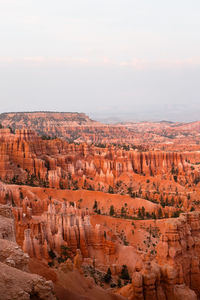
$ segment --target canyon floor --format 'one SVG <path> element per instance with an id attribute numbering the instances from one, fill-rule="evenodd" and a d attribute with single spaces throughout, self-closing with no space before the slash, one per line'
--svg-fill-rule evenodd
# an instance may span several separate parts
<path id="1" fill-rule="evenodd" d="M 111 125 L 95 122 L 83 114 L 68 113 L 35 112 L 37 113 L 8 113 L 0 115 L 1 128 L 0 133 L 0 300 L 48 299 L 91 300 L 111 299 L 148 300 L 187 300 L 200 299 L 200 132 L 200 122 L 187 123 L 153 122 L 128 123 Z"/>

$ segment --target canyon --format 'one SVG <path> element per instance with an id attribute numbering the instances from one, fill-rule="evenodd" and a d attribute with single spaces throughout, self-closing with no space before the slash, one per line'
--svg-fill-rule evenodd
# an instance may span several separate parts
<path id="1" fill-rule="evenodd" d="M 181 124 L 168 122 L 152 123 L 148 122 L 107 125 L 90 120 L 86 115 L 75 113 L 58 113 L 39 112 L 35 113 L 11 113 L 1 114 L 0 145 L 0 269 L 1 275 L 0 282 L 2 289 L 0 299 L 99 299 L 159 300 L 200 299 L 200 208 L 200 173 L 199 122 Z"/>

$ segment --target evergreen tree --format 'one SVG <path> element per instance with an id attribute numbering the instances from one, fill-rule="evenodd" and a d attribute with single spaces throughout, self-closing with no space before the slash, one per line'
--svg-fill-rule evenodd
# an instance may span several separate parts
<path id="1" fill-rule="evenodd" d="M 94 211 L 97 211 L 98 205 L 97 201 L 95 199 L 93 207 Z"/>
<path id="2" fill-rule="evenodd" d="M 155 221 L 156 219 L 156 217 L 155 212 L 152 212 L 152 217 Z"/>
<path id="3" fill-rule="evenodd" d="M 163 208 L 165 207 L 165 203 L 162 195 L 161 194 L 160 203 Z"/>
<path id="4" fill-rule="evenodd" d="M 114 210 L 114 206 L 112 204 L 110 207 L 110 213 L 109 211 L 110 216 L 113 216 L 115 212 Z"/>
<path id="5" fill-rule="evenodd" d="M 163 209 L 159 208 L 158 213 L 158 217 L 159 219 L 162 218 L 162 210 Z"/>
<path id="6" fill-rule="evenodd" d="M 118 279 L 118 284 L 117 282 L 118 288 L 120 288 L 122 287 L 121 279 Z"/>
<path id="7" fill-rule="evenodd" d="M 142 215 L 140 207 L 138 210 L 138 218 L 142 219 Z"/>
<path id="8" fill-rule="evenodd" d="M 109 193 L 113 194 L 114 192 L 112 186 L 109 186 L 108 193 Z"/>
<path id="9" fill-rule="evenodd" d="M 132 189 L 133 191 L 132 187 L 128 187 L 128 194 L 131 195 L 132 193 Z"/>
<path id="10" fill-rule="evenodd" d="M 120 278 L 126 280 L 130 280 L 130 278 L 127 266 L 125 265 L 123 265 L 122 268 Z"/>
<path id="11" fill-rule="evenodd" d="M 145 216 L 145 209 L 143 205 L 142 208 L 142 213 L 141 211 L 142 215 L 143 220 Z"/>
<path id="12" fill-rule="evenodd" d="M 123 217 L 126 213 L 125 208 L 123 206 L 121 209 L 121 216 Z"/>
<path id="13" fill-rule="evenodd" d="M 107 283 L 109 283 L 110 282 L 112 278 L 112 274 L 110 268 L 108 268 L 107 272 L 104 277 L 104 281 Z"/>

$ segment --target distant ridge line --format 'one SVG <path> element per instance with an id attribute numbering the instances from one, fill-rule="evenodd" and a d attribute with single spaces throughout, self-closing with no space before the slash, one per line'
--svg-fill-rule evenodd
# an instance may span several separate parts
<path id="1" fill-rule="evenodd" d="M 20 112 L 6 112 L 0 113 L 1 115 L 4 114 L 14 114 L 27 113 L 31 114 L 32 113 L 57 113 L 62 114 L 66 113 L 75 114 L 82 114 L 86 115 L 86 113 L 82 112 L 65 112 L 61 111 L 63 112 L 57 111 L 22 111 Z"/>

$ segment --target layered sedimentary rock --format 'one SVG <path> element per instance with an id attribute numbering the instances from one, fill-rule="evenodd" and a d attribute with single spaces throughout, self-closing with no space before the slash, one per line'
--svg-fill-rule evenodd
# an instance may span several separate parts
<path id="1" fill-rule="evenodd" d="M 28 129 L 16 130 L 14 135 L 9 129 L 0 129 L 0 178 L 10 185 L 0 182 L 0 203 L 12 205 L 16 224 L 16 234 L 17 240 L 23 251 L 15 244 L 15 232 L 9 208 L 0 208 L 1 222 L 0 238 L 3 240 L 0 246 L 0 262 L 6 265 L 5 272 L 9 273 L 8 268 L 14 267 L 17 271 L 27 271 L 27 265 L 28 257 L 23 252 L 47 265 L 56 267 L 60 266 L 61 270 L 82 270 L 82 264 L 95 267 L 104 272 L 110 267 L 114 276 L 118 276 L 126 254 L 131 252 L 131 259 L 140 256 L 143 261 L 143 265 L 133 265 L 130 272 L 133 276 L 132 284 L 127 287 L 126 293 L 130 299 L 171 299 L 175 300 L 184 299 L 196 299 L 196 295 L 200 296 L 199 281 L 200 265 L 199 261 L 200 257 L 199 247 L 200 241 L 200 216 L 199 212 L 187 213 L 191 210 L 198 209 L 199 202 L 199 191 L 200 153 L 196 151 L 142 151 L 129 147 L 123 149 L 116 145 L 97 146 L 85 144 L 71 144 L 61 139 L 45 140 L 40 138 L 35 132 Z M 146 240 L 143 249 L 137 243 L 137 239 L 141 239 L 140 231 L 148 235 L 152 228 L 144 221 L 150 221 L 150 226 L 158 226 L 161 233 L 160 241 L 156 247 L 159 234 Z M 28 282 L 26 291 L 21 281 L 17 282 L 29 296 L 37 294 L 37 283 L 33 283 L 34 291 L 30 291 Z M 149 249 L 153 257 L 142 257 L 142 253 Z M 175 219 L 167 219 L 171 216 L 177 217 L 181 211 L 188 212 Z M 119 228 L 113 219 L 121 217 Z M 122 249 L 120 260 L 116 260 L 116 254 Z M 97 214 L 104 219 L 100 226 Z M 43 282 L 46 287 L 51 291 L 51 284 Z M 93 213 L 93 222 L 90 223 L 90 213 Z M 129 240 L 134 241 L 129 247 Z M 41 188 L 33 188 L 29 186 L 37 186 Z M 125 218 L 129 219 L 125 226 Z M 119 196 L 111 193 L 124 194 Z M 155 220 L 164 218 L 169 220 Z M 81 194 L 82 190 L 88 190 Z"/>
<path id="2" fill-rule="evenodd" d="M 40 138 L 33 132 L 29 130 L 16 130 L 15 134 L 10 133 L 9 130 L 0 129 L 0 155 L 1 159 L 0 172 L 0 177 L 5 181 L 15 183 L 26 183 L 30 185 L 48 186 L 58 188 L 71 188 L 76 189 L 80 187 L 86 188 L 99 189 L 111 186 L 116 188 L 122 176 L 128 176 L 132 174 L 139 174 L 149 176 L 161 176 L 164 178 L 184 183 L 191 183 L 198 182 L 199 178 L 199 170 L 200 152 L 162 152 L 160 151 L 140 152 L 132 150 L 128 151 L 122 150 L 113 146 L 109 146 L 106 148 L 101 148 L 84 144 L 79 145 L 69 144 L 62 140 L 57 139 L 49 141 L 45 141 Z"/>
<path id="3" fill-rule="evenodd" d="M 21 129 L 26 128 L 33 129 L 40 134 L 53 137 L 57 136 L 65 139 L 69 141 L 79 142 L 106 143 L 145 145 L 145 147 L 156 147 L 168 149 L 190 149 L 196 145 L 198 148 L 199 138 L 199 122 L 188 123 L 156 122 L 137 122 L 123 123 L 112 125 L 108 125 L 91 120 L 89 117 L 82 113 L 37 112 L 23 112 L 19 113 L 6 113 L 0 114 L 0 121 L 5 128 L 9 126 L 15 129 Z"/>
<path id="4" fill-rule="evenodd" d="M 142 269 L 138 269 L 133 273 L 132 280 L 132 285 L 130 289 L 130 299 L 135 300 L 161 300 L 159 299 L 168 300 L 177 300 L 186 299 L 197 300 L 197 296 L 195 292 L 187 286 L 184 282 L 180 282 L 177 278 L 177 274 L 171 266 L 165 265 L 164 269 L 159 265 L 153 263 L 149 260 L 145 261 Z"/>
<path id="5" fill-rule="evenodd" d="M 104 233 L 98 223 L 94 228 L 90 223 L 90 218 L 88 210 L 84 209 L 79 209 L 75 206 L 70 205 L 69 202 L 62 202 L 55 200 L 46 199 L 43 203 L 43 212 L 37 210 L 34 206 L 35 199 L 29 200 L 28 198 L 24 198 L 21 203 L 21 207 L 16 207 L 12 209 L 16 220 L 16 232 L 17 240 L 23 247 L 24 252 L 28 253 L 32 257 L 48 260 L 50 259 L 49 252 L 54 251 L 58 257 L 62 254 L 62 247 L 68 247 L 73 258 L 73 256 L 79 248 L 84 258 L 91 257 L 91 258 L 96 254 L 98 256 L 99 251 L 104 256 L 114 255 L 115 251 L 115 247 L 114 243 L 104 237 Z M 37 216 L 33 214 L 37 212 Z"/>
<path id="6" fill-rule="evenodd" d="M 200 253 L 199 249 L 200 241 L 200 212 L 193 212 L 191 213 L 185 213 L 176 219 L 169 219 L 164 223 L 162 224 L 160 240 L 156 248 L 157 254 L 153 257 L 149 254 L 141 256 L 142 260 L 137 263 L 135 267 L 135 271 L 132 276 L 132 284 L 128 290 L 128 295 L 132 300 L 141 299 L 153 299 L 157 300 L 164 299 L 168 300 L 195 299 L 199 299 L 200 295 Z M 123 296 L 127 293 L 127 289 L 123 287 L 120 292 Z"/>
<path id="7" fill-rule="evenodd" d="M 159 243 L 157 247 L 157 262 L 163 266 L 163 272 L 166 273 L 165 265 L 169 265 L 175 278 L 177 284 L 185 283 L 196 292 L 199 297 L 200 293 L 200 280 L 199 282 L 200 274 L 200 252 L 199 248 L 200 240 L 200 212 L 194 212 L 192 213 L 182 214 L 178 219 L 174 220 L 170 220 L 166 222 L 166 226 L 162 235 Z"/>
<path id="8" fill-rule="evenodd" d="M 36 298 L 34 299 L 54 300 L 56 299 L 53 292 L 53 285 L 51 281 L 47 281 L 40 276 L 33 274 L 28 273 L 28 266 L 29 256 L 23 252 L 21 248 L 17 244 L 15 240 L 15 232 L 13 219 L 12 214 L 11 207 L 5 206 L 0 205 L 0 275 L 0 300 L 16 300 L 20 299 L 22 300 Z"/>

